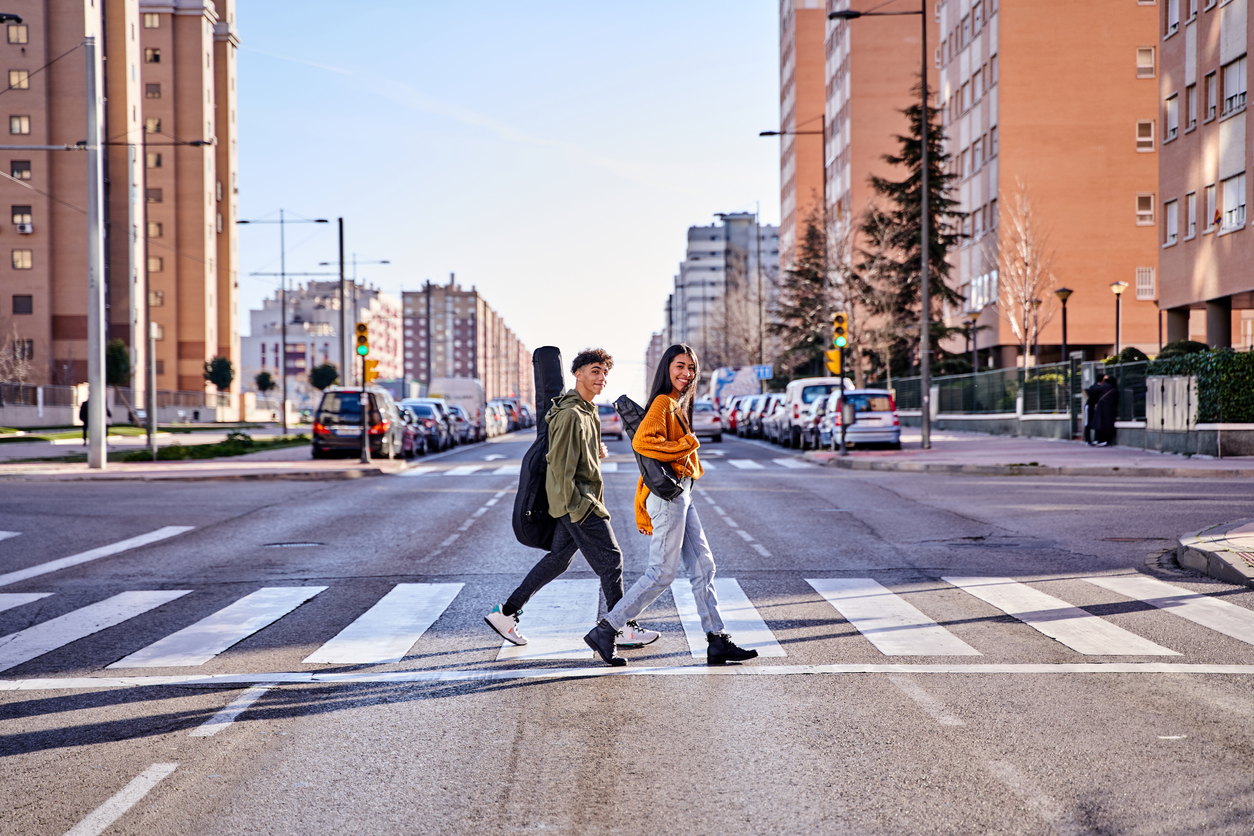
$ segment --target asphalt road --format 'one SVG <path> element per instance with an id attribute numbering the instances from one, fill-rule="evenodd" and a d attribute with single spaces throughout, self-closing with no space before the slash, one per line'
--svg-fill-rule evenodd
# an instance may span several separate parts
<path id="1" fill-rule="evenodd" d="M 675 599 L 667 593 L 640 620 L 664 634 L 614 673 L 577 647 L 550 659 L 500 658 L 503 643 L 482 622 L 540 555 L 515 543 L 509 526 L 516 466 L 527 441 L 509 437 L 422 462 L 408 474 L 346 482 L 0 483 L 0 533 L 0 579 L 0 834 L 274 834 L 535 832 L 659 834 L 856 833 L 1251 833 L 1254 823 L 1254 593 L 1183 571 L 1157 557 L 1180 533 L 1249 515 L 1254 484 L 1232 480 L 993 478 L 850 472 L 801 465 L 788 451 L 732 439 L 702 446 L 711 467 L 695 500 L 719 564 L 720 595 L 737 639 L 758 641 L 765 656 L 741 667 L 710 669 L 692 653 Z M 648 541 L 631 524 L 635 474 L 626 443 L 613 442 L 606 492 L 631 582 L 645 567 Z M 533 600 L 521 622 L 541 654 L 550 618 L 573 614 L 577 626 L 596 604 L 594 577 L 580 557 L 550 609 Z M 46 565 L 171 526 L 190 530 L 62 568 Z"/>

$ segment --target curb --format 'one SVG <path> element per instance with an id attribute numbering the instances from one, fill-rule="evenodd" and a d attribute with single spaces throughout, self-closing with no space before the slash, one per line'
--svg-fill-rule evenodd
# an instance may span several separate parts
<path id="1" fill-rule="evenodd" d="M 1066 476 L 1208 478 L 1254 478 L 1254 469 L 1157 468 L 1153 467 L 1006 465 L 969 465 L 930 463 L 911 461 L 890 461 L 847 458 L 820 459 L 806 452 L 805 459 L 821 466 L 857 471 L 869 471 L 991 476 Z"/>
<path id="2" fill-rule="evenodd" d="M 339 481 L 386 475 L 392 472 L 376 468 L 359 468 L 350 470 L 322 471 L 286 471 L 218 474 L 172 473 L 164 475 L 159 473 L 137 473 L 130 475 L 120 473 L 95 475 L 85 474 L 17 474 L 10 476 L 0 475 L 0 482 L 88 482 L 103 481 L 114 482 L 137 481 L 150 482 L 173 481 L 265 481 L 276 480 L 301 481 Z"/>
<path id="3" fill-rule="evenodd" d="M 1177 562 L 1182 566 L 1199 571 L 1225 582 L 1254 588 L 1254 553 L 1242 552 L 1230 548 L 1223 535 L 1235 527 L 1253 522 L 1252 518 L 1210 527 L 1178 538 L 1176 550 Z"/>

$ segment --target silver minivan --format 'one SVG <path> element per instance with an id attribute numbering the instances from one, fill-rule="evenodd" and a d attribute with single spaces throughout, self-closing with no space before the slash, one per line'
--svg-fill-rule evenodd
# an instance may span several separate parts
<path id="1" fill-rule="evenodd" d="M 856 389 L 843 392 L 843 399 L 856 409 L 856 421 L 845 429 L 846 444 L 857 445 L 877 443 L 888 445 L 895 449 L 900 449 L 900 425 L 894 398 L 890 391 L 882 389 Z M 842 392 L 833 392 L 828 398 L 823 414 L 818 423 L 818 441 L 820 447 L 836 448 L 839 443 Z"/>

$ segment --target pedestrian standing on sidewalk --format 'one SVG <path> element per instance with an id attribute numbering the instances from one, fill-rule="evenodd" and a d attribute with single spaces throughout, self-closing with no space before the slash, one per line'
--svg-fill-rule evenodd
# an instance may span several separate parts
<path id="1" fill-rule="evenodd" d="M 603 502 L 603 480 L 600 461 L 608 455 L 608 448 L 601 442 L 599 413 L 592 400 L 603 391 L 614 360 L 604 349 L 588 349 L 575 356 L 571 367 L 576 387 L 555 400 L 547 415 L 549 440 L 546 485 L 549 514 L 558 521 L 551 549 L 532 569 L 506 602 L 493 608 L 484 620 L 505 639 L 519 646 L 529 641 L 517 630 L 522 608 L 541 588 L 567 571 L 577 550 L 581 552 L 600 579 L 608 610 L 615 607 L 623 595 L 623 557 L 610 523 L 610 515 Z M 639 647 L 657 640 L 660 634 L 630 621 L 619 626 L 619 635 L 610 637 L 611 646 Z"/>
<path id="2" fill-rule="evenodd" d="M 1118 415 L 1119 397 L 1119 390 L 1112 377 L 1106 374 L 1102 379 L 1094 406 L 1096 434 L 1096 446 L 1101 447 L 1107 446 L 1115 440 L 1115 424 Z"/>
<path id="3" fill-rule="evenodd" d="M 695 603 L 707 641 L 707 662 L 712 665 L 757 658 L 757 651 L 738 648 L 724 631 L 714 589 L 715 563 L 696 510 L 692 504 L 693 484 L 704 473 L 696 451 L 700 443 L 691 431 L 694 398 L 700 369 L 694 350 L 682 343 L 667 348 L 656 371 L 645 414 L 635 434 L 632 445 L 635 452 L 670 464 L 684 489 L 678 496 L 667 502 L 649 491 L 642 477 L 638 483 L 635 503 L 637 527 L 641 534 L 651 536 L 648 568 L 617 605 L 584 638 L 608 665 L 623 666 L 626 660 L 614 653 L 615 634 L 637 617 L 675 580 L 681 561 L 690 579 Z"/>
<path id="4" fill-rule="evenodd" d="M 79 409 L 79 419 L 82 423 L 83 444 L 86 445 L 88 440 L 88 415 L 90 398 L 84 400 Z M 106 434 L 107 436 L 108 419 L 111 419 L 111 412 L 106 407 Z"/>

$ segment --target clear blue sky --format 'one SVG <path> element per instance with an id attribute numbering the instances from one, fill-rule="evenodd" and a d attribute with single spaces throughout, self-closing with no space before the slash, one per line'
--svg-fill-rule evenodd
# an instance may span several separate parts
<path id="1" fill-rule="evenodd" d="M 684 251 L 687 226 L 712 223 L 714 213 L 760 209 L 764 222 L 779 222 L 778 140 L 757 137 L 778 122 L 778 3 L 774 0 L 605 3 L 264 0 L 242 0 L 238 5 L 239 51 L 240 213 L 243 218 L 277 217 L 278 208 L 306 217 L 346 217 L 346 249 L 364 260 L 389 259 L 392 265 L 360 268 L 359 275 L 394 293 L 455 274 L 463 286 L 475 285 L 529 347 L 558 344 L 567 360 L 583 346 L 602 345 L 617 358 L 608 392 L 643 396 L 643 356 L 651 332 L 662 327 L 665 299 Z M 277 288 L 277 280 L 246 275 L 278 270 L 278 227 L 240 227 L 242 327 L 247 334 L 247 312 Z M 288 227 L 288 271 L 314 271 L 337 255 L 334 225 Z"/>

